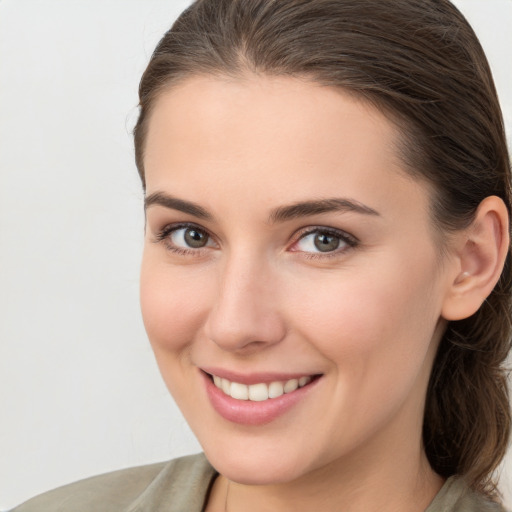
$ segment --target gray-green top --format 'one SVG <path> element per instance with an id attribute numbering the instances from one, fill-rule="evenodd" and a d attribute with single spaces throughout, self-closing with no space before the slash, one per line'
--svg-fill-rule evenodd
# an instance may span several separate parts
<path id="1" fill-rule="evenodd" d="M 94 477 L 64 486 L 36 497 L 17 507 L 11 512 L 199 512 L 203 510 L 210 487 L 217 474 L 203 454 L 199 454 L 180 458 L 167 462 L 122 470 Z M 460 478 L 452 477 L 445 484 L 425 512 L 505 512 L 501 506 L 486 500 L 481 496 L 472 492 Z"/>

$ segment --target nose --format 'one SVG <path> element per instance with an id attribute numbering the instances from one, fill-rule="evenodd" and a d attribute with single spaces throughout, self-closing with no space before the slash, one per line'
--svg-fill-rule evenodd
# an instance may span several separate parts
<path id="1" fill-rule="evenodd" d="M 227 261 L 219 276 L 217 291 L 205 325 L 206 336 L 221 348 L 227 351 L 247 354 L 254 351 L 263 349 L 280 342 L 284 338 L 286 331 L 284 319 L 279 311 L 277 293 L 278 280 L 262 260 L 251 259 L 240 254 L 238 258 L 234 256 Z"/>

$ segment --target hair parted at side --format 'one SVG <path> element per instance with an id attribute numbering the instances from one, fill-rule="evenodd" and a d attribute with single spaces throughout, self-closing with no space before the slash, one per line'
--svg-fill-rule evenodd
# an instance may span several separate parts
<path id="1" fill-rule="evenodd" d="M 511 173 L 501 111 L 487 60 L 475 34 L 461 13 L 447 0 L 198 0 L 185 10 L 157 46 L 140 83 L 140 115 L 134 131 L 136 162 L 144 186 L 144 149 L 148 120 L 160 91 L 194 75 L 244 77 L 252 73 L 298 77 L 349 91 L 381 109 L 397 126 L 402 136 L 401 155 L 407 169 L 413 176 L 426 180 L 433 187 L 432 216 L 441 233 L 466 227 L 471 221 L 480 202 L 491 194 L 502 198 L 511 214 Z M 432 468 L 442 476 L 463 475 L 472 487 L 493 497 L 496 491 L 493 473 L 506 452 L 511 426 L 511 414 L 505 360 L 511 348 L 512 286 L 511 248 L 498 284 L 478 312 L 466 320 L 449 323 L 439 348 L 428 387 L 423 432 L 424 446 Z"/>

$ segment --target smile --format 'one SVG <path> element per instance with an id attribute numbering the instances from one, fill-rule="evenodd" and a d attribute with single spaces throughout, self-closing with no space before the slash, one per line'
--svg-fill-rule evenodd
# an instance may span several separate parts
<path id="1" fill-rule="evenodd" d="M 264 425 L 272 422 L 307 400 L 307 396 L 311 395 L 323 380 L 323 374 L 313 374 L 257 373 L 240 374 L 223 369 L 201 368 L 200 375 L 204 383 L 206 394 L 213 409 L 223 418 L 233 423 L 250 426 Z"/>
<path id="2" fill-rule="evenodd" d="M 248 385 L 236 382 L 232 382 L 227 379 L 212 374 L 213 382 L 218 389 L 222 390 L 225 395 L 237 400 L 246 400 L 259 402 L 280 397 L 284 394 L 291 393 L 309 384 L 312 380 L 312 376 L 303 376 L 299 378 L 295 378 L 284 381 L 276 381 L 268 383 L 259 383 Z"/>

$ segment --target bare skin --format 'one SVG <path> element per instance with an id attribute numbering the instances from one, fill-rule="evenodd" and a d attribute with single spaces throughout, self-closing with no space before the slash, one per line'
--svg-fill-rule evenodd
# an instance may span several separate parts
<path id="1" fill-rule="evenodd" d="M 195 77 L 161 94 L 150 121 L 145 157 L 148 206 L 145 245 L 141 277 L 141 299 L 144 321 L 162 376 L 214 467 L 219 471 L 206 511 L 267 511 L 423 512 L 444 482 L 428 465 L 421 440 L 424 400 L 434 356 L 448 317 L 468 315 L 454 291 L 464 267 L 463 237 L 455 238 L 441 265 L 438 239 L 429 216 L 430 189 L 407 176 L 394 150 L 398 132 L 382 113 L 340 91 L 294 78 L 248 77 L 242 80 Z M 315 386 L 287 411 L 263 424 L 251 425 L 225 419 L 213 406 L 205 390 L 206 374 L 211 367 L 241 375 L 287 372 L 316 377 Z M 302 206 L 324 200 L 322 211 Z M 494 216 L 482 213 L 492 228 Z M 303 204 L 290 215 L 290 205 Z"/>

